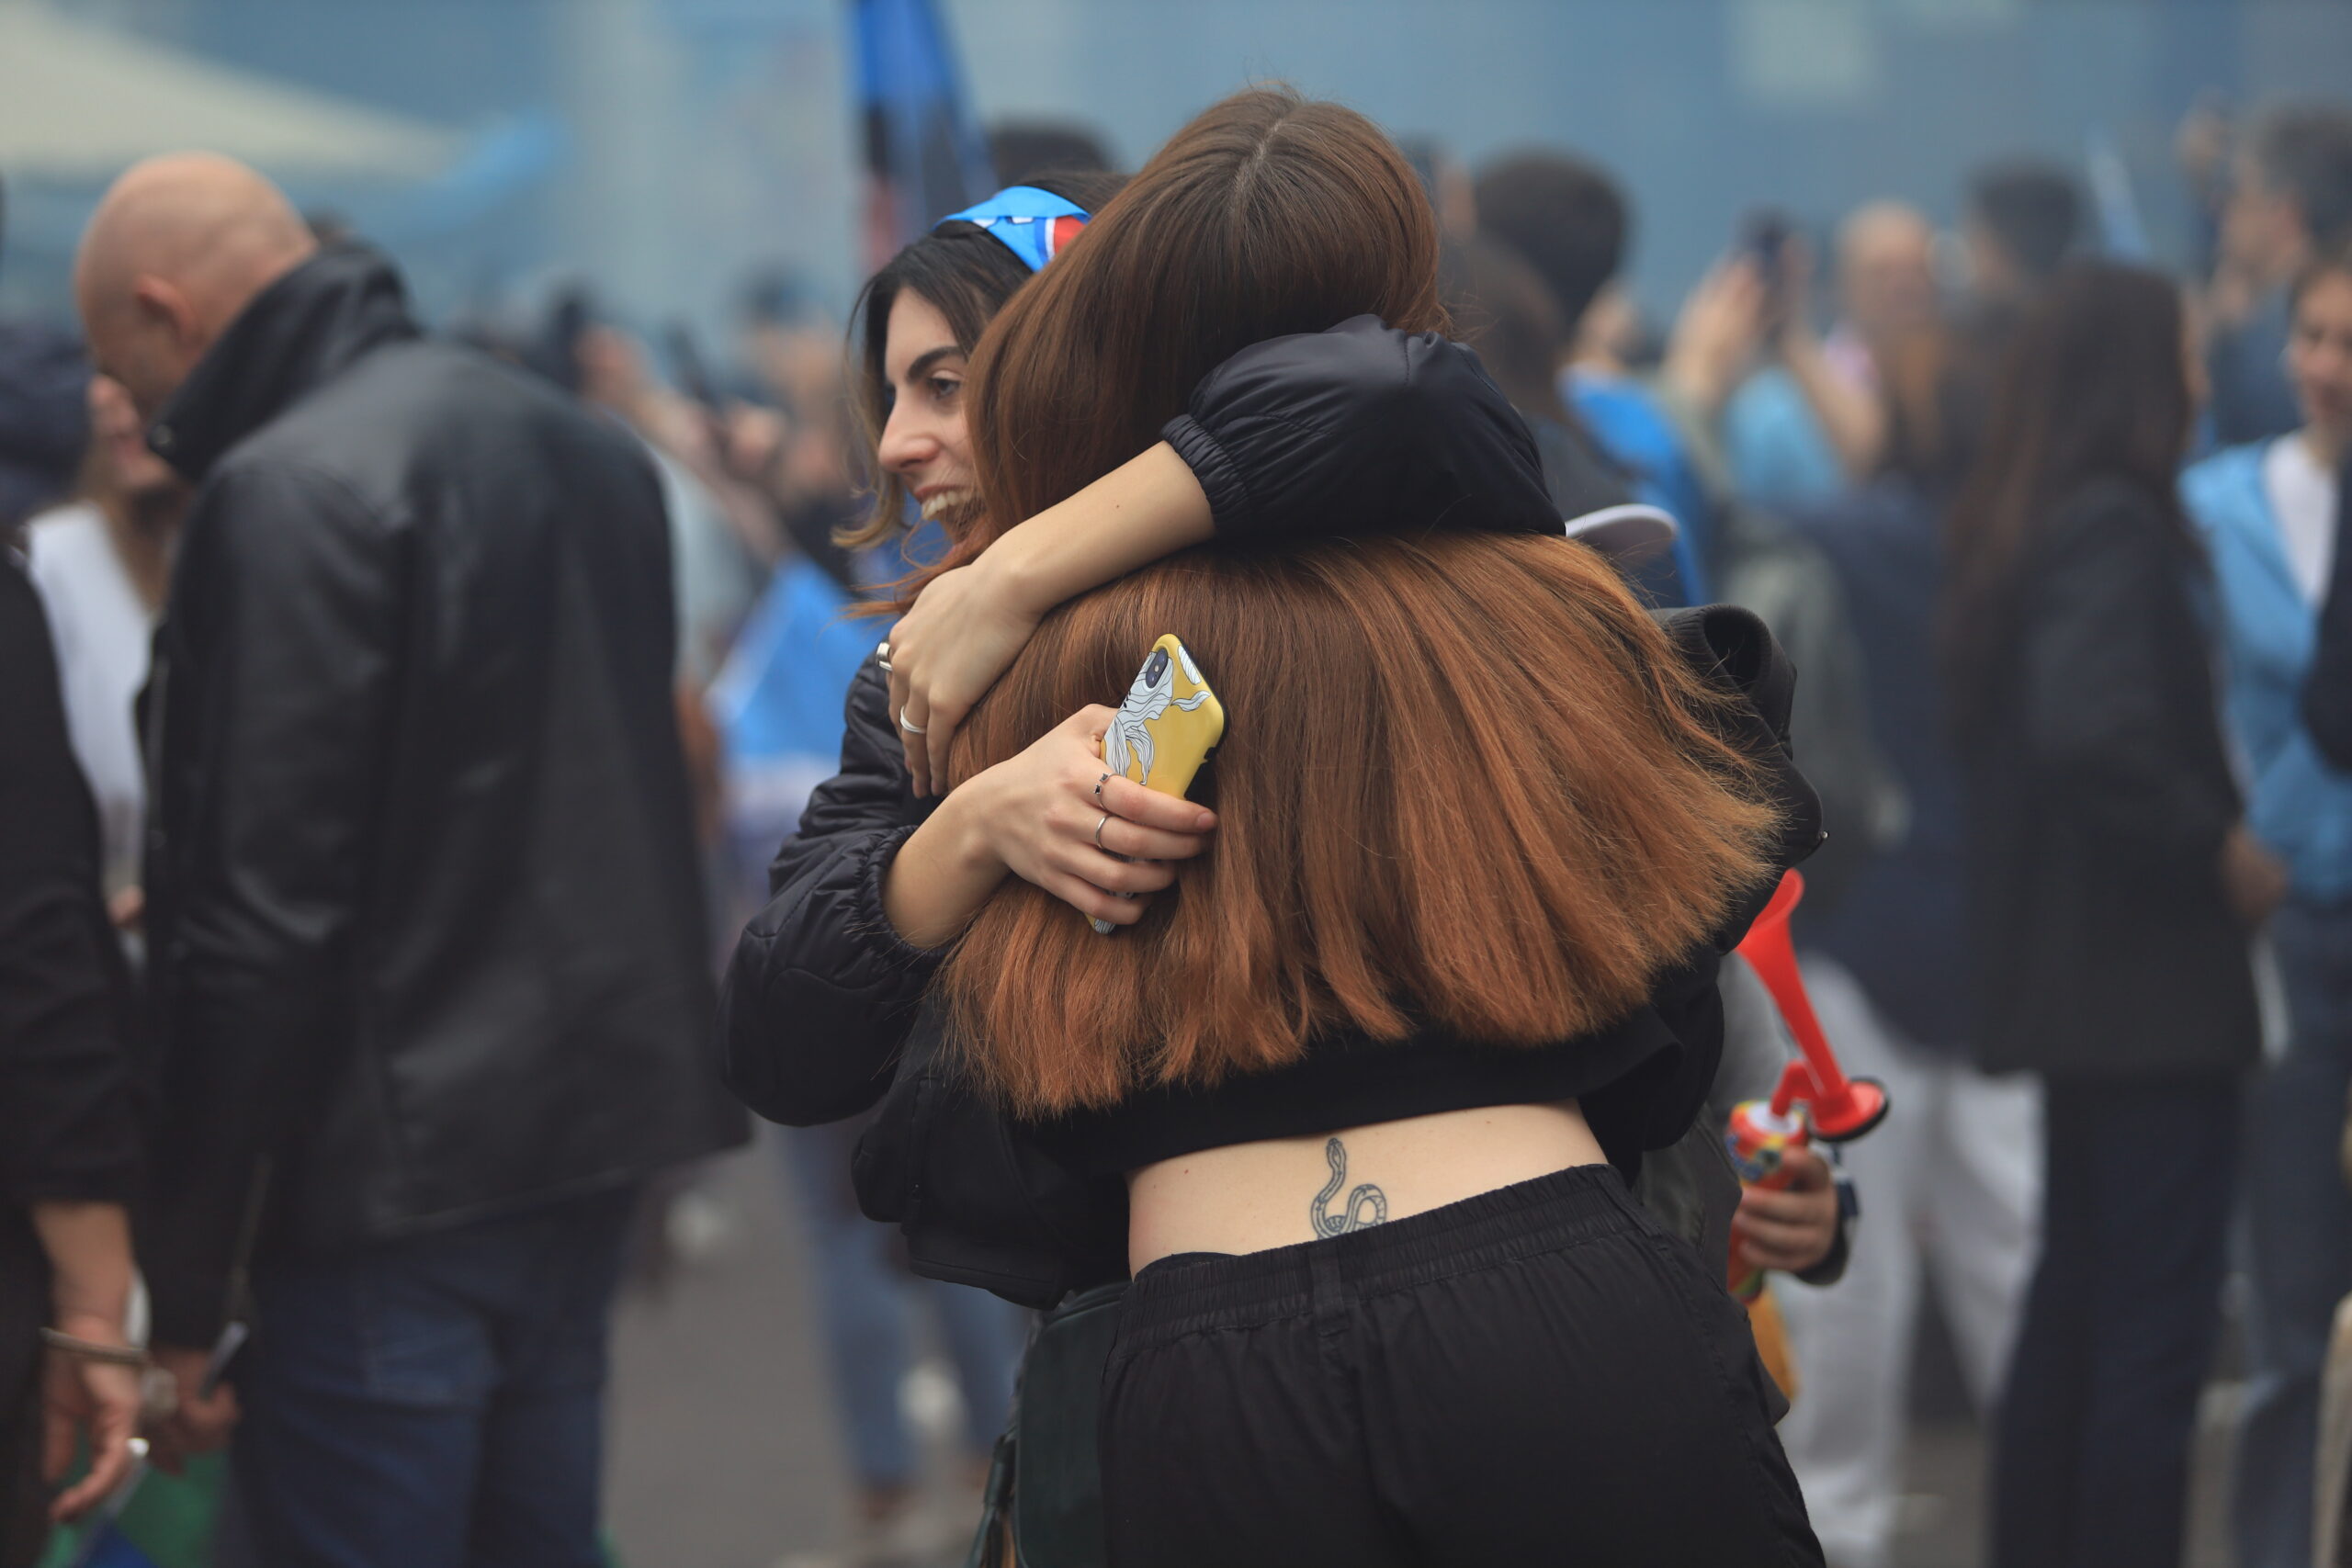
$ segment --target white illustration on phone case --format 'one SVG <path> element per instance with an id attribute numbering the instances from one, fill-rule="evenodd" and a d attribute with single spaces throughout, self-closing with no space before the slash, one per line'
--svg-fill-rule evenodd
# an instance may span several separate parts
<path id="1" fill-rule="evenodd" d="M 1179 643 L 1177 650 L 1186 679 L 1200 689 L 1190 698 L 1179 699 L 1174 696 L 1176 660 L 1148 660 L 1139 673 L 1103 738 L 1102 751 L 1106 769 L 1115 773 L 1131 773 L 1131 759 L 1140 763 L 1140 770 L 1131 774 L 1140 782 L 1149 780 L 1155 748 L 1148 723 L 1163 715 L 1171 705 L 1182 711 L 1194 711 L 1212 696 L 1188 654 Z M 1157 681 L 1151 677 L 1154 665 L 1159 670 Z"/>

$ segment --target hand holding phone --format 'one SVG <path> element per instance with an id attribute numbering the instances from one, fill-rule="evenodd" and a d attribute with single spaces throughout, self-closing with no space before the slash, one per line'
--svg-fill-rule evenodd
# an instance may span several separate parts
<path id="1" fill-rule="evenodd" d="M 1102 739 L 1104 768 L 1161 793 L 1185 797 L 1196 774 L 1225 735 L 1226 712 L 1180 638 L 1169 633 L 1157 639 Z M 1099 934 L 1109 935 L 1117 927 L 1096 918 L 1091 921 Z"/>
<path id="2" fill-rule="evenodd" d="M 1748 259 L 1767 291 L 1777 299 L 1782 288 L 1785 274 L 1785 254 L 1794 228 L 1785 213 L 1777 209 L 1764 208 L 1749 212 L 1740 224 L 1738 252 Z"/>

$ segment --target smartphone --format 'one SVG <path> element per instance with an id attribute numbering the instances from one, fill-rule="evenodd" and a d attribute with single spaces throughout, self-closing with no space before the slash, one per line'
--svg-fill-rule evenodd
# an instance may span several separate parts
<path id="1" fill-rule="evenodd" d="M 1749 212 L 1742 220 L 1738 240 L 1740 250 L 1751 259 L 1765 288 L 1777 293 L 1781 285 L 1783 255 L 1794 228 L 1787 214 L 1778 209 L 1765 208 Z"/>
<path id="2" fill-rule="evenodd" d="M 1227 723 L 1224 709 L 1179 637 L 1168 633 L 1156 640 L 1103 738 L 1101 750 L 1106 769 L 1159 792 L 1182 797 L 1222 739 Z M 1091 922 L 1100 934 L 1109 935 L 1118 928 L 1098 918 Z"/>

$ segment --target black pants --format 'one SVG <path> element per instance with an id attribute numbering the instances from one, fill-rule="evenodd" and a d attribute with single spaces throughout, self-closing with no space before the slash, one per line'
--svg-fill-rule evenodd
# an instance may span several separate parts
<path id="1" fill-rule="evenodd" d="M 2218 1074 L 2159 1081 L 2051 1082 L 2045 1098 L 2046 1179 L 2042 1246 L 1998 1418 L 1993 1475 L 1993 1562 L 1996 1568 L 2170 1568 L 2180 1562 L 2190 1453 L 2199 1393 L 2215 1348 L 2239 1129 L 2239 1077 Z"/>
<path id="2" fill-rule="evenodd" d="M 1127 1295 L 1103 1385 L 1102 1450 L 1113 1568 L 1294 1568 L 1415 1565 L 1818 1564 L 1822 1559 L 1767 1413 L 1764 1379 L 1743 1312 L 1696 1255 L 1635 1208 L 1612 1168 L 1587 1166 L 1335 1238 L 1245 1256 L 1186 1254 L 1145 1269 Z"/>

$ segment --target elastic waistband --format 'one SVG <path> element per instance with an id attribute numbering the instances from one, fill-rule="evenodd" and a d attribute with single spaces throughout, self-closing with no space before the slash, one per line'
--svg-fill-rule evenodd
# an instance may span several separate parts
<path id="1" fill-rule="evenodd" d="M 1417 1285 L 1432 1279 L 1553 1250 L 1600 1235 L 1656 1227 L 1627 1192 L 1622 1176 L 1609 1164 L 1578 1166 L 1343 1235 L 1244 1255 L 1188 1254 L 1160 1260 L 1140 1271 L 1126 1294 L 1120 1316 L 1121 1346 L 1173 1337 L 1200 1329 L 1262 1322 L 1311 1311 L 1317 1271 L 1356 1297 Z"/>

